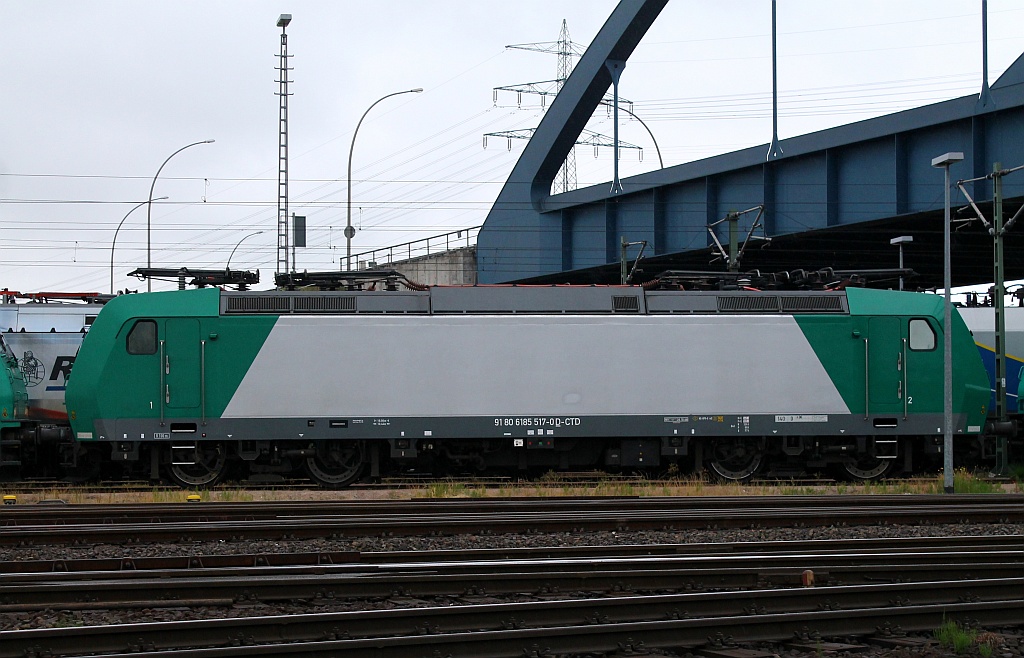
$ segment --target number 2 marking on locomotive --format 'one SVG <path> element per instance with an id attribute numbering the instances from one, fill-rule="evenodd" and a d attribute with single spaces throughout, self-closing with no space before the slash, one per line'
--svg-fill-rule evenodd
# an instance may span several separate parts
<path id="1" fill-rule="evenodd" d="M 913 396 L 908 395 L 907 398 L 907 403 L 908 405 L 913 404 Z"/>

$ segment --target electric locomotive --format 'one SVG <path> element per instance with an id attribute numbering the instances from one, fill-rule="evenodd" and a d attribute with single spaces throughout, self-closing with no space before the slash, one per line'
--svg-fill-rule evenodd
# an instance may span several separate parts
<path id="1" fill-rule="evenodd" d="M 0 292 L 0 325 L 5 349 L 9 354 L 2 367 L 16 371 L 6 374 L 12 386 L 23 391 L 26 397 L 23 411 L 16 418 L 12 415 L 5 416 L 0 441 L 0 481 L 30 478 L 87 479 L 98 473 L 103 456 L 99 454 L 88 454 L 87 447 L 72 440 L 64 402 L 65 382 L 86 332 L 107 297 L 94 293 L 19 293 L 5 289 Z M 7 384 L 0 384 L 5 390 L 3 395 L 19 395 L 7 390 Z"/>
<path id="2" fill-rule="evenodd" d="M 724 479 L 745 480 L 766 467 L 838 471 L 849 478 L 870 479 L 908 470 L 940 455 L 943 435 L 942 298 L 934 295 L 854 288 L 828 291 L 657 290 L 636 286 L 473 286 L 402 290 L 234 291 L 211 288 L 119 296 L 107 304 L 86 336 L 67 387 L 67 409 L 77 442 L 107 446 L 114 461 L 139 466 L 153 478 L 165 473 L 182 486 L 209 486 L 239 465 L 251 476 L 292 476 L 300 470 L 324 487 L 342 487 L 364 477 L 412 469 L 512 469 L 518 471 L 585 468 L 710 470 Z M 983 432 L 989 400 L 989 380 L 969 330 L 953 311 L 954 431 L 958 441 Z"/>

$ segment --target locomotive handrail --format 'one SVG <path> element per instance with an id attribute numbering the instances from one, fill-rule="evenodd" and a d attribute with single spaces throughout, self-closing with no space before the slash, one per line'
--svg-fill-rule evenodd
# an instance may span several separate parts
<path id="1" fill-rule="evenodd" d="M 864 337 L 865 359 L 865 414 L 864 418 L 866 422 L 869 417 L 869 396 L 870 388 L 869 365 L 869 339 Z"/>
<path id="2" fill-rule="evenodd" d="M 200 399 L 201 413 L 201 425 L 206 426 L 206 383 L 205 379 L 206 371 L 205 355 L 206 343 L 205 339 L 201 341 L 200 383 Z"/>
<path id="3" fill-rule="evenodd" d="M 904 421 L 908 419 L 908 402 L 909 398 L 908 381 L 908 373 L 909 363 L 907 357 L 907 338 L 902 338 L 902 378 L 903 382 L 902 391 L 904 413 L 903 417 Z"/>
<path id="4" fill-rule="evenodd" d="M 159 393 L 160 407 L 160 426 L 165 426 L 165 421 L 164 409 L 165 401 L 165 395 L 169 396 L 169 392 L 165 386 L 165 372 L 167 368 L 165 360 L 165 340 L 159 340 L 160 354 L 159 368 L 160 374 L 160 389 Z"/>

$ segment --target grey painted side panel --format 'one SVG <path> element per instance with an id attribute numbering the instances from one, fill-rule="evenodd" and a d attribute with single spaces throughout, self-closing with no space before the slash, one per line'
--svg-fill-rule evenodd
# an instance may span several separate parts
<path id="1" fill-rule="evenodd" d="M 518 416 L 556 417 L 715 414 L 849 414 L 847 407 L 792 316 L 744 316 L 742 323 L 729 316 L 475 316 L 281 317 L 225 410 L 224 418 L 327 417 L 487 417 Z"/>
<path id="2" fill-rule="evenodd" d="M 995 343 L 994 309 L 990 307 L 972 307 L 970 308 L 958 308 L 957 310 L 974 336 L 975 342 L 993 350 Z M 1024 361 L 1024 308 L 1016 307 L 1007 307 L 1004 318 L 1007 333 L 1006 340 L 1006 351 L 1008 355 L 1020 361 Z"/>

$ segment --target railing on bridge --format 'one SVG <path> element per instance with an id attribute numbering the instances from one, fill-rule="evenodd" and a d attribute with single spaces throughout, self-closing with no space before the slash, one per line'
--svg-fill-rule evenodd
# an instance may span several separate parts
<path id="1" fill-rule="evenodd" d="M 350 271 L 353 261 L 357 265 L 356 269 L 374 269 L 384 265 L 443 252 L 456 248 L 472 246 L 482 225 L 466 228 L 384 248 L 354 254 L 346 264 L 346 269 Z"/>

